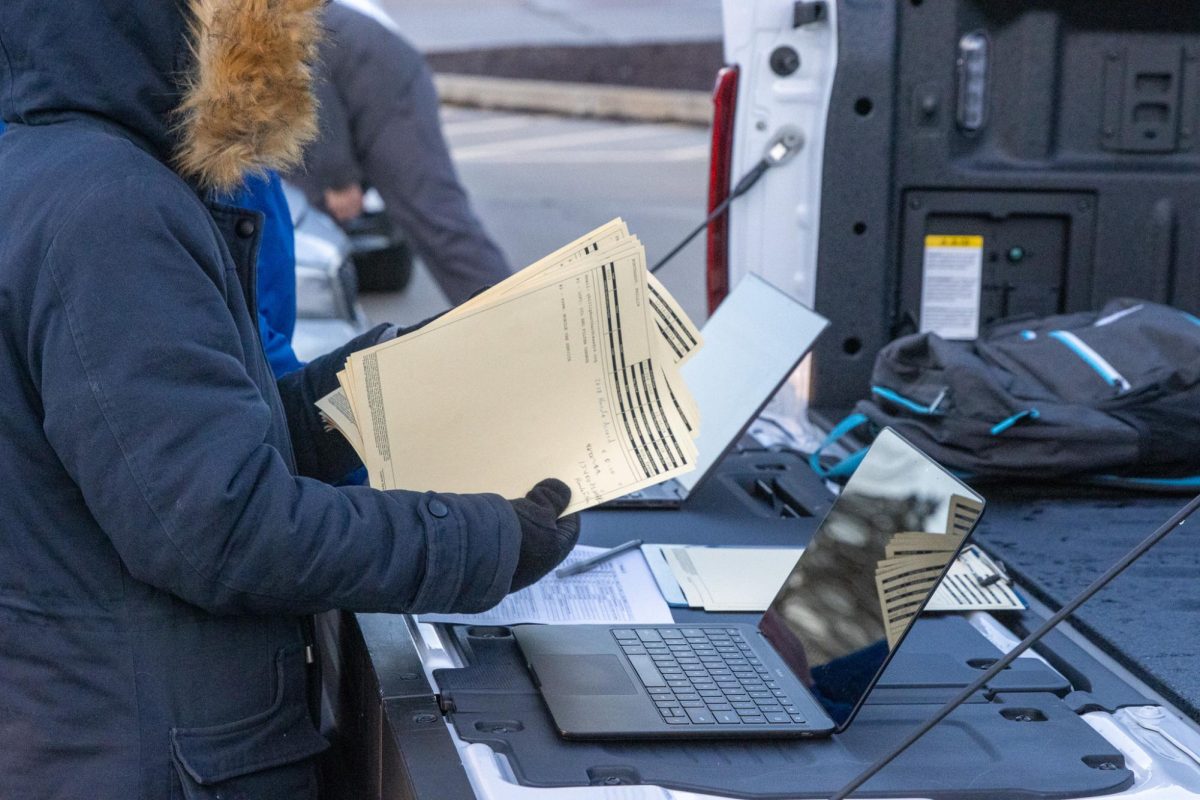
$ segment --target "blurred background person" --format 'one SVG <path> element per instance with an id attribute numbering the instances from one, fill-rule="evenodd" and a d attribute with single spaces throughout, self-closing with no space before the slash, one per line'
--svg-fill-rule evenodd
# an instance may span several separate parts
<path id="1" fill-rule="evenodd" d="M 318 140 L 307 148 L 303 166 L 285 177 L 304 191 L 313 204 L 328 211 L 338 221 L 346 224 L 363 213 L 364 190 L 374 188 L 383 200 L 390 223 L 408 237 L 450 303 L 459 304 L 480 288 L 504 280 L 512 271 L 504 255 L 482 227 L 456 174 L 440 125 L 438 100 L 430 71 L 419 52 L 401 38 L 385 15 L 360 2 L 349 4 L 333 2 L 323 12 L 327 36 L 321 48 L 315 91 L 320 102 Z"/>

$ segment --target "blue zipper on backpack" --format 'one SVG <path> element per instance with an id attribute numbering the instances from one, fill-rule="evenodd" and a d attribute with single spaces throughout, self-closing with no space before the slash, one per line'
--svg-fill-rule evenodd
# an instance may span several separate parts
<path id="1" fill-rule="evenodd" d="M 1027 418 L 1034 420 L 1040 418 L 1040 412 L 1035 408 L 1031 408 L 1013 415 L 998 423 L 990 429 L 990 434 L 994 436 L 999 435 L 1013 426 L 1023 419 Z"/>
<path id="2" fill-rule="evenodd" d="M 925 415 L 938 415 L 945 414 L 937 408 L 946 393 L 943 392 L 933 404 L 923 405 L 892 390 L 881 386 L 871 386 L 871 392 L 915 413 Z"/>
<path id="3" fill-rule="evenodd" d="M 1110 363 L 1073 333 L 1061 330 L 1050 331 L 1049 336 L 1062 343 L 1074 353 L 1104 379 L 1106 383 L 1117 388 L 1122 391 L 1130 391 L 1131 385 L 1125 377 Z"/>

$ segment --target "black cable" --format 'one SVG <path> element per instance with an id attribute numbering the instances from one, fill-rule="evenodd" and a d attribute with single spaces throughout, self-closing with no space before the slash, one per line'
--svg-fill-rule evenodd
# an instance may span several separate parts
<path id="1" fill-rule="evenodd" d="M 842 800 L 886 766 L 965 701 L 1059 623 L 1066 618 L 1169 533 L 1184 522 L 1200 505 L 1200 496 L 1197 496 L 1089 586 L 1010 651 L 957 696 L 946 704 L 929 720 L 910 735 L 900 744 L 831 796 L 829 800 Z"/>
<path id="2" fill-rule="evenodd" d="M 719 204 L 713 210 L 698 227 L 691 231 L 681 242 L 650 268 L 649 273 L 655 273 L 727 210 L 732 201 L 749 190 L 770 167 L 777 163 L 767 158 L 763 158 L 741 178 L 727 197 Z"/>

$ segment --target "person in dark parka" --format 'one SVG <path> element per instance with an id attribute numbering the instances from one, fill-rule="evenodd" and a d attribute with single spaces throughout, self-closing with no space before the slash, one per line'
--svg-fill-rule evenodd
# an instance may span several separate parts
<path id="1" fill-rule="evenodd" d="M 438 99 L 430 71 L 419 52 L 381 21 L 335 1 L 324 10 L 323 23 L 327 31 L 317 65 L 316 94 L 319 101 L 319 136 L 306 150 L 303 166 L 288 173 L 287 179 L 304 190 L 310 201 L 344 223 L 362 213 L 363 188 L 374 187 L 382 197 L 389 220 L 411 240 L 447 299 L 457 305 L 481 288 L 501 281 L 512 272 L 506 259 L 480 223 L 457 176 L 440 127 Z"/>
<path id="2" fill-rule="evenodd" d="M 301 799 L 315 798 L 314 757 L 327 746 L 311 716 L 311 613 L 333 608 L 401 612 L 482 610 L 551 569 L 578 536 L 577 519 L 557 519 L 570 496 L 565 484 L 546 480 L 523 499 L 333 487 L 320 480 L 340 477 L 358 464 L 346 442 L 324 431 L 311 403 L 331 388 L 346 354 L 381 337 L 378 329 L 275 383 L 263 354 L 254 317 L 254 265 L 261 216 L 214 202 L 249 172 L 293 162 L 312 126 L 309 78 L 320 0 L 102 0 L 65 4 L 34 0 L 5 0 L 0 5 L 0 115 L 8 127 L 0 141 L 0 598 L 0 799 L 21 800 Z"/>

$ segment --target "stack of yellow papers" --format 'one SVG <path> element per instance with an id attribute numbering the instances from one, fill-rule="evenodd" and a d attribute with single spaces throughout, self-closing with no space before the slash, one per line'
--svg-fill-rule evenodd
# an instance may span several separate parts
<path id="1" fill-rule="evenodd" d="M 696 405 L 678 371 L 702 344 L 701 334 L 666 290 L 646 269 L 645 250 L 619 218 L 567 245 L 414 332 L 354 354 L 338 377 L 342 388 L 316 403 L 328 420 L 357 449 L 374 488 L 497 493 L 510 498 L 520 497 L 543 478 L 557 477 L 572 488 L 571 513 L 693 470 L 699 421 Z"/>

